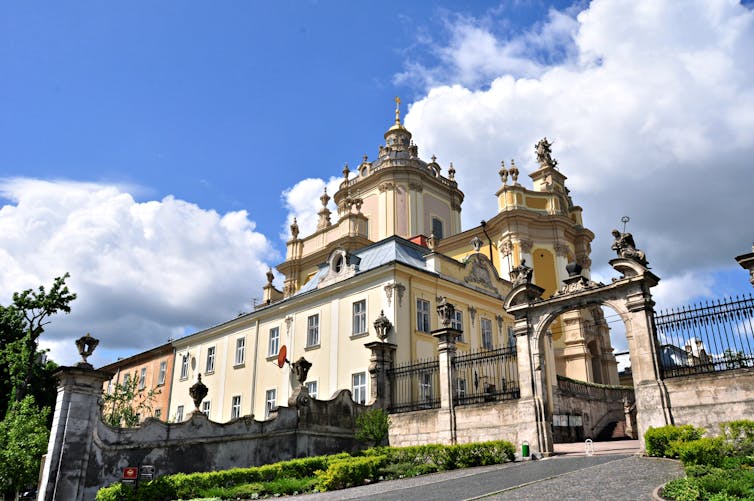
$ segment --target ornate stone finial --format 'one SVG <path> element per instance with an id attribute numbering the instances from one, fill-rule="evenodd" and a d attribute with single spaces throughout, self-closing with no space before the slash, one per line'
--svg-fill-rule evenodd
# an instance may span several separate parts
<path id="1" fill-rule="evenodd" d="M 268 285 L 272 285 L 272 283 L 274 279 L 274 275 L 271 269 L 272 268 L 268 268 L 268 272 L 267 270 L 266 275 L 268 281 Z"/>
<path id="2" fill-rule="evenodd" d="M 510 277 L 514 287 L 521 284 L 527 283 L 531 283 L 533 271 L 533 269 L 527 266 L 524 259 L 522 259 L 520 264 L 512 269 L 510 273 Z"/>
<path id="3" fill-rule="evenodd" d="M 299 233 L 299 229 L 296 218 L 294 217 L 292 224 L 291 223 L 290 228 L 291 234 L 293 239 L 297 238 Z"/>
<path id="4" fill-rule="evenodd" d="M 449 167 L 449 172 L 448 170 L 450 180 L 454 180 L 454 178 L 456 171 L 453 165 L 453 162 L 450 162 Z"/>
<path id="5" fill-rule="evenodd" d="M 81 367 L 92 368 L 92 365 L 87 362 L 87 358 L 92 355 L 99 343 L 99 339 L 93 338 L 88 332 L 85 335 L 75 341 L 79 353 L 82 358 L 81 362 L 77 363 L 77 367 Z"/>
<path id="6" fill-rule="evenodd" d="M 501 179 L 503 185 L 506 185 L 509 173 L 505 166 L 504 160 L 502 160 L 501 163 L 501 168 L 498 173 Z"/>
<path id="7" fill-rule="evenodd" d="M 571 262 L 566 265 L 566 271 L 568 272 L 569 276 L 569 277 L 573 277 L 578 276 L 580 275 L 583 268 L 582 267 L 579 263 L 575 262 Z"/>
<path id="8" fill-rule="evenodd" d="M 381 314 L 374 322 L 374 326 L 377 336 L 382 342 L 386 342 L 387 338 L 392 327 L 392 325 L 388 318 L 384 314 L 384 310 L 381 310 Z"/>
<path id="9" fill-rule="evenodd" d="M 537 156 L 537 160 L 541 168 L 548 167 L 556 167 L 558 162 L 551 157 L 551 149 L 552 143 L 548 142 L 547 138 L 545 137 L 535 145 L 535 151 Z"/>
<path id="10" fill-rule="evenodd" d="M 454 317 L 455 308 L 454 305 L 448 302 L 446 297 L 443 296 L 438 298 L 438 305 L 436 309 L 441 323 L 445 328 L 449 327 Z"/>
<path id="11" fill-rule="evenodd" d="M 433 154 L 431 158 L 432 163 L 436 163 L 437 158 L 436 155 Z"/>
<path id="12" fill-rule="evenodd" d="M 612 230 L 612 234 L 615 239 L 611 247 L 612 251 L 614 249 L 619 257 L 633 260 L 646 267 L 648 263 L 644 252 L 636 248 L 634 240 L 630 232 L 621 232 L 616 229 Z"/>
<path id="13" fill-rule="evenodd" d="M 364 154 L 362 158 L 362 163 L 364 164 L 368 163 L 368 155 L 366 154 Z"/>
<path id="14" fill-rule="evenodd" d="M 347 161 L 344 165 L 344 167 L 342 173 L 345 180 L 348 180 L 348 177 L 350 172 L 349 167 Z"/>
<path id="15" fill-rule="evenodd" d="M 303 385 L 306 380 L 309 371 L 312 366 L 312 363 L 308 361 L 302 356 L 297 361 L 292 364 L 292 368 L 297 380 L 300 385 Z"/>
<path id="16" fill-rule="evenodd" d="M 400 125 L 400 105 L 401 101 L 399 97 L 397 95 L 394 99 L 394 100 L 396 104 L 395 113 L 395 121 L 396 125 Z"/>
<path id="17" fill-rule="evenodd" d="M 514 184 L 518 184 L 517 182 L 519 174 L 519 170 L 517 168 L 515 164 L 515 160 L 511 158 L 511 167 L 508 171 L 511 176 L 512 180 Z"/>
<path id="18" fill-rule="evenodd" d="M 475 235 L 470 242 L 476 253 L 480 252 L 481 247 L 483 244 L 482 240 L 477 236 Z"/>
<path id="19" fill-rule="evenodd" d="M 325 188 L 324 186 L 323 193 L 319 198 L 324 208 L 325 207 L 326 207 L 331 197 L 327 194 L 326 187 Z"/>
<path id="20" fill-rule="evenodd" d="M 200 405 L 202 401 L 206 396 L 208 392 L 208 388 L 202 383 L 201 378 L 201 374 L 199 373 L 197 382 L 189 388 L 189 393 L 195 405 L 195 411 L 200 412 Z"/>

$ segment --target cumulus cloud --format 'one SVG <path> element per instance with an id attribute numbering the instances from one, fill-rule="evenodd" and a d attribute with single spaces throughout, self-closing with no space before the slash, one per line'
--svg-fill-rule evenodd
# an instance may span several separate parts
<path id="1" fill-rule="evenodd" d="M 327 181 L 316 178 L 308 178 L 300 181 L 282 193 L 283 204 L 288 212 L 285 226 L 279 237 L 284 241 L 289 240 L 291 236 L 289 227 L 295 217 L 299 228 L 301 238 L 307 236 L 315 231 L 319 217 L 318 213 L 322 208 L 322 203 L 320 199 L 325 189 L 330 199 L 327 206 L 331 213 L 330 219 L 333 224 L 338 221 L 337 209 L 331 197 L 336 193 L 343 178 L 332 177 Z"/>
<path id="2" fill-rule="evenodd" d="M 545 135 L 554 143 L 553 151 L 576 203 L 584 208 L 585 224 L 597 234 L 592 250 L 595 270 L 606 276 L 615 274 L 604 267 L 611 254 L 611 228 L 620 227 L 620 216 L 630 215 L 629 229 L 659 275 L 670 283 L 680 283 L 687 292 L 708 293 L 710 285 L 699 281 L 699 275 L 735 265 L 733 257 L 748 250 L 754 234 L 754 180 L 750 166 L 754 153 L 754 73 L 748 61 L 754 60 L 754 12 L 727 0 L 683 2 L 633 1 L 595 1 L 579 13 L 550 11 L 549 20 L 516 37 L 497 36 L 488 19 L 479 22 L 465 17 L 449 25 L 448 44 L 435 49 L 442 56 L 435 67 L 422 67 L 418 78 L 428 84 L 420 99 L 410 106 L 405 122 L 425 156 L 436 152 L 442 165 L 453 160 L 460 186 L 466 193 L 462 217 L 467 228 L 490 216 L 500 161 L 514 158 L 522 174 L 535 170 L 534 144 Z M 551 63 L 536 52 L 558 46 L 562 57 Z M 508 55 L 514 54 L 521 60 L 509 65 Z M 410 65 L 399 79 L 416 70 Z M 664 289 L 678 293 L 683 289 L 669 286 Z M 528 43 L 539 49 L 520 49 Z"/>
<path id="3" fill-rule="evenodd" d="M 51 349 L 51 357 L 60 363 L 71 363 L 77 357 L 72 340 L 88 332 L 101 339 L 100 348 L 93 358 L 95 363 L 109 363 L 108 354 L 135 352 L 158 345 L 196 329 L 219 323 L 251 309 L 251 298 L 256 297 L 265 281 L 266 261 L 277 258 L 269 242 L 259 233 L 245 211 L 221 214 L 169 196 L 159 201 L 138 202 L 121 187 L 102 184 L 17 178 L 0 180 L 0 196 L 10 202 L 0 208 L 0 302 L 7 305 L 13 292 L 42 285 L 49 287 L 54 277 L 70 272 L 69 288 L 78 295 L 70 315 L 56 317 L 41 338 L 41 345 Z"/>

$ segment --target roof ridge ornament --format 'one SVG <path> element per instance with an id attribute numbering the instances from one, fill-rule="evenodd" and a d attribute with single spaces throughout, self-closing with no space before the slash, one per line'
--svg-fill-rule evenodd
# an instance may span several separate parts
<path id="1" fill-rule="evenodd" d="M 395 124 L 397 125 L 401 125 L 400 116 L 400 105 L 401 101 L 400 97 L 396 96 L 394 100 L 396 104 L 395 113 Z"/>

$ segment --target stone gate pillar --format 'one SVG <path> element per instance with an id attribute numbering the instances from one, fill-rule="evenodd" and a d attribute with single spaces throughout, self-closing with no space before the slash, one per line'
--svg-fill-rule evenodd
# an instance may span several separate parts
<path id="1" fill-rule="evenodd" d="M 88 367 L 61 367 L 55 374 L 58 381 L 58 391 L 45 464 L 43 469 L 38 501 L 68 500 L 79 501 L 84 499 L 85 480 L 91 454 L 93 434 L 97 422 L 100 418 L 100 407 L 98 401 L 101 398 L 103 383 L 112 377 L 113 373 L 100 371 Z"/>
<path id="2" fill-rule="evenodd" d="M 437 308 L 443 328 L 432 331 L 433 336 L 438 339 L 440 409 L 438 413 L 438 434 L 442 442 L 456 444 L 456 428 L 454 402 L 455 382 L 456 378 L 453 368 L 453 362 L 456 352 L 456 340 L 462 332 L 449 326 L 455 309 L 453 305 L 442 298 Z"/>
<path id="3" fill-rule="evenodd" d="M 396 344 L 378 341 L 374 341 L 363 345 L 371 351 L 369 370 L 371 380 L 370 389 L 370 403 L 375 407 L 382 408 L 387 410 L 392 404 L 392 387 L 391 382 L 388 377 L 388 371 L 393 368 L 395 352 L 397 348 Z"/>

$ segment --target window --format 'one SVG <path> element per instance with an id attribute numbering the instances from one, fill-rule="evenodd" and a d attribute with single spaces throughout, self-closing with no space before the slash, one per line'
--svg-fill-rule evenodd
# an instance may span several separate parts
<path id="1" fill-rule="evenodd" d="M 436 217 L 432 217 L 432 234 L 438 239 L 444 238 L 443 231 L 443 221 Z"/>
<path id="2" fill-rule="evenodd" d="M 421 332 L 430 332 L 430 321 L 429 312 L 430 306 L 430 302 L 422 299 L 417 299 L 417 330 Z"/>
<path id="3" fill-rule="evenodd" d="M 122 384 L 124 387 L 129 385 L 130 380 L 131 376 L 130 373 L 126 373 L 123 378 L 123 382 Z"/>
<path id="4" fill-rule="evenodd" d="M 485 318 L 481 318 L 482 342 L 482 347 L 486 349 L 493 349 L 492 330 L 492 320 Z"/>
<path id="5" fill-rule="evenodd" d="M 245 358 L 245 338 L 241 337 L 236 340 L 235 360 L 234 365 L 239 365 L 244 364 Z"/>
<path id="6" fill-rule="evenodd" d="M 419 393 L 420 401 L 432 401 L 432 384 L 431 373 L 425 372 L 420 374 L 420 378 Z"/>
<path id="7" fill-rule="evenodd" d="M 458 378 L 456 381 L 457 398 L 461 399 L 465 397 L 466 395 L 466 380 L 462 378 Z"/>
<path id="8" fill-rule="evenodd" d="M 451 321 L 450 327 L 457 330 L 461 332 L 457 339 L 459 341 L 463 341 L 463 312 L 460 310 L 455 310 L 453 314 Z"/>
<path id="9" fill-rule="evenodd" d="M 166 376 L 167 362 L 168 361 L 161 361 L 160 364 L 159 368 L 158 381 L 158 385 L 164 385 Z"/>
<path id="10" fill-rule="evenodd" d="M 208 400 L 206 400 L 202 402 L 202 411 L 205 415 L 209 416 L 210 411 L 211 407 L 211 402 Z"/>
<path id="11" fill-rule="evenodd" d="M 357 302 L 353 303 L 353 310 L 352 333 L 353 335 L 362 334 L 367 332 L 366 315 L 366 300 L 362 300 Z"/>
<path id="12" fill-rule="evenodd" d="M 156 419 L 160 419 L 161 417 L 161 408 L 159 408 L 154 411 L 154 418 Z"/>
<path id="13" fill-rule="evenodd" d="M 307 333 L 307 347 L 319 345 L 319 316 L 320 315 L 316 314 L 308 317 L 307 326 L 308 324 Z"/>
<path id="14" fill-rule="evenodd" d="M 315 381 L 311 381 L 313 382 L 307 382 L 306 385 L 307 390 L 311 398 L 317 398 L 318 386 L 317 382 Z"/>
<path id="15" fill-rule="evenodd" d="M 276 389 L 271 389 L 266 391 L 266 399 L 265 414 L 265 418 L 269 417 L 271 412 L 277 410 L 276 403 Z"/>
<path id="16" fill-rule="evenodd" d="M 189 358 L 188 354 L 182 355 L 181 368 L 180 378 L 181 380 L 189 378 L 188 377 Z"/>
<path id="17" fill-rule="evenodd" d="M 145 368 L 141 368 L 138 386 L 139 390 L 143 390 L 145 388 L 146 382 L 146 370 L 148 370 L 144 367 Z"/>
<path id="18" fill-rule="evenodd" d="M 207 348 L 207 353 L 205 369 L 205 373 L 214 373 L 215 355 L 216 350 L 214 346 Z"/>
<path id="19" fill-rule="evenodd" d="M 269 330 L 268 355 L 269 356 L 274 356 L 278 354 L 279 350 L 279 339 L 280 341 L 279 328 L 275 327 Z"/>
<path id="20" fill-rule="evenodd" d="M 177 408 L 175 421 L 178 422 L 182 422 L 183 420 L 184 410 L 184 406 L 180 404 Z"/>
<path id="21" fill-rule="evenodd" d="M 232 397 L 231 410 L 231 414 L 230 419 L 236 419 L 240 417 L 241 403 L 241 395 L 237 395 Z"/>
<path id="22" fill-rule="evenodd" d="M 513 327 L 512 326 L 508 326 L 507 333 L 508 331 L 508 344 L 509 348 L 515 348 L 516 346 L 516 338 Z"/>
<path id="23" fill-rule="evenodd" d="M 354 374 L 352 376 L 352 389 L 353 399 L 355 403 L 364 404 L 366 403 L 366 375 L 365 371 L 360 373 Z"/>

